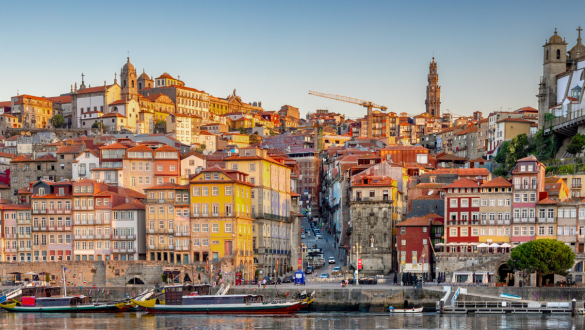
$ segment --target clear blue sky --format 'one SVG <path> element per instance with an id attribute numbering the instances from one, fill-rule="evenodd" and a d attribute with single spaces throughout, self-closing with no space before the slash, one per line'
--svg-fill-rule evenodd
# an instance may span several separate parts
<path id="1" fill-rule="evenodd" d="M 438 67 L 442 89 L 442 108 L 464 116 L 478 110 L 485 114 L 495 110 L 537 105 L 538 80 L 542 72 L 542 45 L 553 33 L 555 26 L 572 48 L 577 37 L 577 25 L 585 26 L 579 2 L 521 1 L 267 1 L 92 1 L 20 1 L 2 4 L 3 15 L 0 58 L 0 101 L 6 101 L 18 92 L 42 96 L 53 96 L 70 91 L 70 85 L 81 80 L 81 73 L 86 74 L 86 84 L 102 85 L 105 79 L 110 84 L 125 62 L 129 50 L 131 61 L 138 70 L 157 77 L 164 72 L 181 77 L 188 86 L 204 90 L 214 96 L 225 97 L 235 88 L 245 102 L 260 101 L 266 110 L 278 110 L 284 103 L 299 107 L 302 114 L 322 108 L 343 113 L 350 117 L 363 116 L 364 112 L 359 106 L 307 95 L 309 90 L 345 95 L 387 105 L 392 112 L 424 113 L 425 90 L 429 63 L 434 52 Z"/>

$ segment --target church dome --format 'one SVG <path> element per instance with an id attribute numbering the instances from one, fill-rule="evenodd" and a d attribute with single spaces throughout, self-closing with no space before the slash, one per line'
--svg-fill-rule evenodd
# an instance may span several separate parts
<path id="1" fill-rule="evenodd" d="M 129 56 L 127 59 L 127 63 L 123 66 L 122 70 L 125 71 L 130 71 L 130 70 L 134 71 L 135 69 L 133 65 L 129 62 Z"/>
<path id="2" fill-rule="evenodd" d="M 139 77 L 139 79 L 150 80 L 149 76 L 144 72 L 144 69 L 143 72 Z"/>
<path id="3" fill-rule="evenodd" d="M 555 30 L 554 35 L 549 38 L 549 43 L 563 43 L 563 39 L 557 33 L 556 27 Z"/>

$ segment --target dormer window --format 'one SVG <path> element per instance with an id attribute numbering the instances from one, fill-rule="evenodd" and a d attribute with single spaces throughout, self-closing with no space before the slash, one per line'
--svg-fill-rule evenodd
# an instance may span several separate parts
<path id="1" fill-rule="evenodd" d="M 39 188 L 38 192 L 40 196 L 44 196 L 45 194 L 45 188 Z"/>
<path id="2" fill-rule="evenodd" d="M 523 172 L 527 171 L 526 170 L 526 166 L 525 165 L 521 165 L 520 171 Z"/>
<path id="3" fill-rule="evenodd" d="M 214 181 L 215 180 L 219 180 L 219 173 L 214 173 L 213 176 Z"/>
<path id="4" fill-rule="evenodd" d="M 209 173 L 205 173 L 204 177 L 205 175 L 205 180 L 211 180 L 211 174 Z"/>
<path id="5" fill-rule="evenodd" d="M 64 188 L 59 188 L 59 195 L 62 196 L 64 195 Z"/>

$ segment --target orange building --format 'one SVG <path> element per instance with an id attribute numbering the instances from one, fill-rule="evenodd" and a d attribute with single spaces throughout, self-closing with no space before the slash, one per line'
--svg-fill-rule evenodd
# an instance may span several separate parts
<path id="1" fill-rule="evenodd" d="M 180 176 L 180 151 L 177 149 L 166 145 L 154 150 L 154 170 L 155 184 L 158 185 L 165 183 L 178 183 L 178 179 Z"/>

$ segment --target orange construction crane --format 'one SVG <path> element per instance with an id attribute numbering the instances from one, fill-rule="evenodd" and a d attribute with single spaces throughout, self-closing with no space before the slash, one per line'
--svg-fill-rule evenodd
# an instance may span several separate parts
<path id="1" fill-rule="evenodd" d="M 333 94 L 329 94 L 313 91 L 309 91 L 309 94 L 312 95 L 341 101 L 360 105 L 367 108 L 367 120 L 368 124 L 367 125 L 367 138 L 372 138 L 372 130 L 373 122 L 372 109 L 375 108 L 384 111 L 388 109 L 386 106 L 382 106 L 369 101 L 367 101 L 350 97 Z"/>

